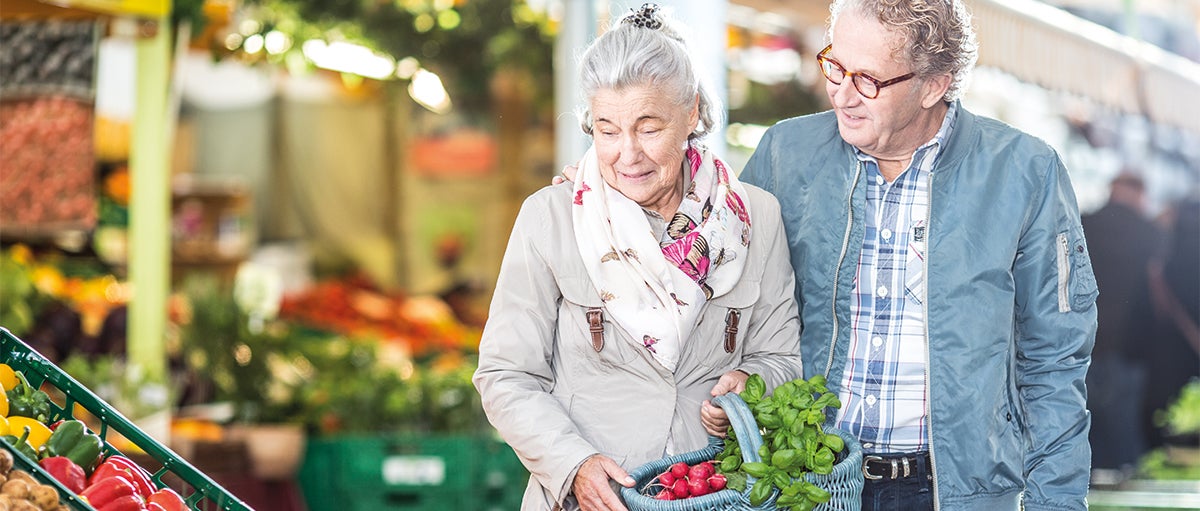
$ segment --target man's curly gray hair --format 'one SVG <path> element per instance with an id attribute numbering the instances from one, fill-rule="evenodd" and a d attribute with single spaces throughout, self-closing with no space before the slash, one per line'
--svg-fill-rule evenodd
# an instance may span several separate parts
<path id="1" fill-rule="evenodd" d="M 831 14 L 828 37 L 832 39 L 832 31 L 839 15 L 848 11 L 855 11 L 865 16 L 874 18 L 898 36 L 898 45 L 891 50 L 900 61 L 910 63 L 918 77 L 924 77 L 948 74 L 952 77 L 951 83 L 943 98 L 947 103 L 961 97 L 971 70 L 975 65 L 978 54 L 978 46 L 970 14 L 961 0 L 836 0 L 830 7 Z"/>

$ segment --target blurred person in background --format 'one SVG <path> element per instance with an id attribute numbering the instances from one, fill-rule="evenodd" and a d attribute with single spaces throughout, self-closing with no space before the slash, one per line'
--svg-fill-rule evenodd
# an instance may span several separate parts
<path id="1" fill-rule="evenodd" d="M 1002 123 L 970 113 L 958 100 L 978 50 L 966 7 L 961 0 L 839 0 L 831 6 L 830 45 L 817 55 L 833 110 L 783 121 L 768 129 L 740 177 L 773 193 L 780 201 L 791 252 L 802 325 L 801 347 L 807 375 L 824 373 L 843 404 L 833 424 L 858 436 L 864 450 L 863 510 L 1085 510 L 1090 470 L 1085 382 L 1096 325 L 1096 286 L 1069 176 L 1058 154 L 1042 141 Z"/>
<path id="2" fill-rule="evenodd" d="M 1179 397 L 1180 389 L 1192 379 L 1200 376 L 1200 199 L 1193 197 L 1178 202 L 1171 210 L 1168 246 L 1162 259 L 1151 264 L 1150 287 L 1154 302 L 1155 329 L 1141 349 L 1144 353 L 1148 370 L 1142 420 L 1149 439 L 1149 448 L 1156 448 L 1168 443 L 1162 428 L 1154 419 L 1154 415 Z"/>
<path id="3" fill-rule="evenodd" d="M 729 419 L 707 401 L 711 396 L 741 391 L 749 374 L 761 374 L 771 388 L 800 376 L 799 328 L 792 273 L 777 200 L 757 187 L 744 185 L 699 140 L 714 127 L 719 108 L 707 94 L 680 34 L 652 4 L 621 18 L 589 47 L 581 61 L 582 125 L 594 144 L 581 161 L 575 181 L 545 188 L 526 199 L 516 220 L 503 261 L 480 347 L 479 366 L 473 378 L 490 421 L 531 472 L 522 510 L 624 510 L 616 485 L 633 486 L 627 470 L 660 458 L 705 447 L 709 434 L 723 436 Z"/>
<path id="4" fill-rule="evenodd" d="M 1142 355 L 1150 344 L 1154 323 L 1148 280 L 1149 263 L 1160 253 L 1162 240 L 1160 229 L 1145 213 L 1145 185 L 1141 177 L 1127 170 L 1114 178 L 1110 185 L 1110 196 L 1105 206 L 1093 213 L 1082 217 L 1083 228 L 1089 242 L 1096 282 L 1102 291 L 1096 302 L 1098 324 L 1091 366 L 1087 376 L 1088 408 L 1092 414 L 1092 425 L 1089 436 L 1093 453 L 1092 468 L 1115 469 L 1131 468 L 1147 450 L 1142 417 L 1142 401 L 1147 369 Z"/>

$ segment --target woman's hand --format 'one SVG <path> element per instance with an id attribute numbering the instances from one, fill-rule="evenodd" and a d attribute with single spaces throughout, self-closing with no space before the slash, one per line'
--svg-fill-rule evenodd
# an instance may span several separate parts
<path id="1" fill-rule="evenodd" d="M 701 419 L 705 429 L 710 435 L 722 438 L 726 437 L 726 432 L 730 424 L 727 414 L 720 408 L 705 400 L 702 404 Z M 710 393 L 713 397 L 731 392 L 738 393 L 743 391 L 749 375 L 741 370 L 733 370 L 722 375 Z"/>
<path id="2" fill-rule="evenodd" d="M 552 178 L 552 185 L 557 185 L 570 180 L 572 183 L 578 171 L 578 166 L 566 165 L 560 175 L 557 175 Z"/>
<path id="3" fill-rule="evenodd" d="M 610 458 L 597 454 L 584 461 L 577 472 L 572 485 L 573 492 L 583 511 L 628 511 L 607 481 L 611 479 L 626 487 L 631 487 L 636 483 L 619 465 Z"/>

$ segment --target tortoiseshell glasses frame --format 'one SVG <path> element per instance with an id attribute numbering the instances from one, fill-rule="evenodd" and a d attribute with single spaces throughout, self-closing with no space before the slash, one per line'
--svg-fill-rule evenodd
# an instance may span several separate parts
<path id="1" fill-rule="evenodd" d="M 827 55 L 833 46 L 829 45 L 815 56 L 824 76 L 835 85 L 841 85 L 845 78 L 849 76 L 856 90 L 864 97 L 870 99 L 876 99 L 881 89 L 888 86 L 908 80 L 916 76 L 914 71 L 891 79 L 882 81 L 864 73 L 847 71 L 841 64 Z"/>

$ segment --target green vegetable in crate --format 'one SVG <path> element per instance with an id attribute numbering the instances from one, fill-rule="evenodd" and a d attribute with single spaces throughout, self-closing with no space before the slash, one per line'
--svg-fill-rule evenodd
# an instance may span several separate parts
<path id="1" fill-rule="evenodd" d="M 826 408 L 840 408 L 841 404 L 836 395 L 828 391 L 823 375 L 816 375 L 807 380 L 798 379 L 782 384 L 770 396 L 765 396 L 765 383 L 757 373 L 748 379 L 740 396 L 752 410 L 757 424 L 763 428 L 763 444 L 759 454 L 763 461 L 742 463 L 740 447 L 731 429 L 722 452 L 715 457 L 719 468 L 727 477 L 727 487 L 740 491 L 746 490 L 748 477 L 755 479 L 749 495 L 750 504 L 757 506 L 766 501 L 777 488 L 781 494 L 774 504 L 782 510 L 808 511 L 832 498 L 827 491 L 807 481 L 805 473 L 830 474 L 836 461 L 836 455 L 845 448 L 844 441 L 838 435 L 825 433 L 822 426 L 826 418 Z"/>
<path id="2" fill-rule="evenodd" d="M 41 449 L 42 457 L 64 456 L 82 468 L 85 472 L 90 473 L 98 461 L 103 445 L 102 440 L 96 435 L 89 432 L 82 421 L 72 419 L 63 421 L 59 424 Z"/>
<path id="3" fill-rule="evenodd" d="M 37 453 L 32 446 L 28 443 L 28 439 L 30 432 L 30 428 L 25 427 L 21 436 L 8 435 L 0 436 L 0 440 L 12 445 L 16 450 L 27 456 L 31 460 L 38 460 Z"/>
<path id="4" fill-rule="evenodd" d="M 65 487 L 75 493 L 80 493 L 86 488 L 86 475 L 83 468 L 70 459 L 64 456 L 52 456 L 41 459 L 39 463 L 43 469 L 58 481 Z"/>
<path id="5" fill-rule="evenodd" d="M 7 390 L 6 394 L 9 404 L 9 416 L 20 416 L 32 418 L 45 423 L 49 419 L 51 412 L 51 402 L 49 396 L 44 392 L 31 386 L 22 372 L 16 371 L 19 382 L 14 388 Z"/>

